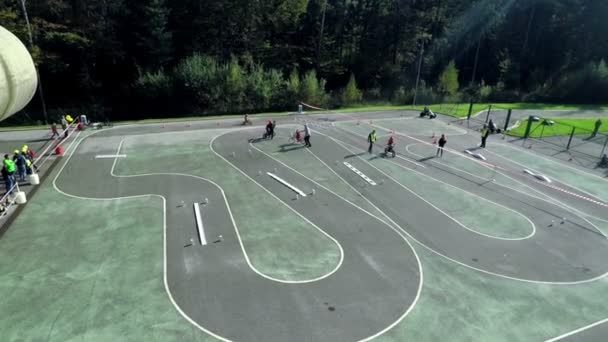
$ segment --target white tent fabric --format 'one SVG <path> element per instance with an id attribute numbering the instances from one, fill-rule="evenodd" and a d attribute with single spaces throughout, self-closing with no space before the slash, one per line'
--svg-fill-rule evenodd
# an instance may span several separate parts
<path id="1" fill-rule="evenodd" d="M 4 120 L 22 109 L 28 104 L 35 94 L 38 80 L 34 63 L 30 54 L 22 42 L 13 34 L 0 25 L 0 121 Z"/>

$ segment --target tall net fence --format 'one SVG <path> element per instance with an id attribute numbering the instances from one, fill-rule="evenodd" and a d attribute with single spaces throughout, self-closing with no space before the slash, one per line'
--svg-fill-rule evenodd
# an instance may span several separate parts
<path id="1" fill-rule="evenodd" d="M 608 153 L 608 134 L 598 129 L 603 125 L 608 123 L 603 123 L 599 119 L 591 128 L 578 126 L 556 119 L 546 118 L 538 116 L 529 116 L 526 120 L 522 120 L 521 124 L 525 127 L 522 139 L 525 147 L 550 153 L 551 155 L 565 158 L 569 161 L 574 162 L 586 167 L 595 168 L 608 168 L 608 158 L 605 153 Z"/>
<path id="2" fill-rule="evenodd" d="M 490 104 L 485 106 L 483 109 L 472 111 L 470 117 L 467 117 L 467 127 L 474 130 L 481 130 L 483 126 L 492 127 L 499 133 L 503 132 L 508 130 L 516 124 L 516 120 L 512 116 L 512 109 L 497 107 Z"/>

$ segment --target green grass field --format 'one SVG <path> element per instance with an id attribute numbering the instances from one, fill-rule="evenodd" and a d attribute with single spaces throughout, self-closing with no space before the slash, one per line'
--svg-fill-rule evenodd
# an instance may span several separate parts
<path id="1" fill-rule="evenodd" d="M 570 135 L 572 131 L 572 127 L 576 127 L 575 134 L 580 135 L 590 135 L 594 129 L 597 118 L 550 118 L 547 120 L 551 120 L 555 122 L 553 125 L 545 125 L 543 126 L 542 121 L 537 122 L 533 122 L 531 129 L 530 137 L 538 138 L 544 136 L 551 136 Z M 525 133 L 527 121 L 523 121 L 519 126 L 513 129 L 508 132 L 509 135 L 522 137 Z M 604 122 L 600 127 L 599 132 L 608 132 L 608 122 Z"/>
<path id="2" fill-rule="evenodd" d="M 492 109 L 506 109 L 523 110 L 529 109 L 538 110 L 608 110 L 608 105 L 563 104 L 533 103 L 492 103 Z M 337 112 L 360 111 L 395 110 L 421 110 L 425 105 L 404 105 L 398 106 L 392 105 L 388 104 L 364 104 L 336 110 Z M 435 104 L 427 106 L 434 112 L 455 117 L 462 118 L 468 116 L 469 107 L 469 103 L 446 103 L 444 104 Z M 481 111 L 487 110 L 491 103 L 474 103 L 472 111 L 473 115 Z"/>

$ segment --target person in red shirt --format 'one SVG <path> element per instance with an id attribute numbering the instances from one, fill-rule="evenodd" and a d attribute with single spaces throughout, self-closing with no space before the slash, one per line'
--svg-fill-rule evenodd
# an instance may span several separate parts
<path id="1" fill-rule="evenodd" d="M 394 158 L 396 154 L 394 148 L 395 140 L 394 142 L 394 137 L 391 135 L 388 140 L 387 145 L 385 149 L 385 155 L 388 155 L 390 152 Z"/>

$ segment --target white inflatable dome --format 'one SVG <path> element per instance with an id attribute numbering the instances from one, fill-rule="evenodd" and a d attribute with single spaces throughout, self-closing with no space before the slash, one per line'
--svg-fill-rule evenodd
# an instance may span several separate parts
<path id="1" fill-rule="evenodd" d="M 0 25 L 0 121 L 4 120 L 22 109 L 28 104 L 35 94 L 37 86 L 37 76 L 35 67 L 31 56 L 22 42 L 13 34 Z"/>

